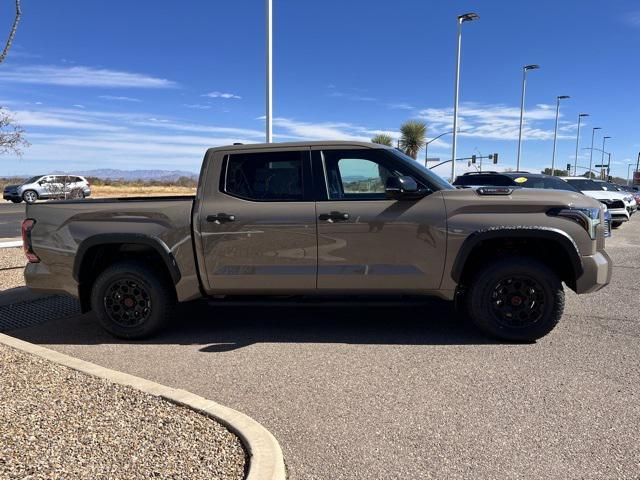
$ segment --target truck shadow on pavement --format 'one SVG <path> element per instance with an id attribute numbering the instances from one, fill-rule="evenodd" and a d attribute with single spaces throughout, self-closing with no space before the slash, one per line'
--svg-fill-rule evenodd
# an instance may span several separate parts
<path id="1" fill-rule="evenodd" d="M 501 342 L 486 337 L 476 330 L 468 320 L 459 318 L 449 303 L 435 300 L 421 305 L 373 306 L 341 306 L 303 305 L 258 307 L 254 306 L 211 306 L 204 302 L 195 302 L 181 306 L 170 326 L 164 331 L 149 339 L 138 341 L 118 340 L 102 330 L 91 313 L 55 320 L 36 326 L 11 331 L 10 335 L 38 344 L 157 344 L 202 345 L 199 351 L 209 353 L 222 353 L 261 343 L 323 343 L 412 345 L 495 344 Z"/>

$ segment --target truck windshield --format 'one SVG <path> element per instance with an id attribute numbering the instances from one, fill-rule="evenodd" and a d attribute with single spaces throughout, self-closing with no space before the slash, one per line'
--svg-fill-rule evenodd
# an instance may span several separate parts
<path id="1" fill-rule="evenodd" d="M 597 191 L 602 189 L 597 183 L 592 181 L 588 179 L 566 179 L 568 183 L 581 191 Z"/>
<path id="2" fill-rule="evenodd" d="M 451 190 L 456 188 L 430 169 L 425 167 L 421 163 L 397 149 L 388 149 L 392 154 L 419 171 L 425 177 L 435 186 L 440 189 L 447 189 Z"/>

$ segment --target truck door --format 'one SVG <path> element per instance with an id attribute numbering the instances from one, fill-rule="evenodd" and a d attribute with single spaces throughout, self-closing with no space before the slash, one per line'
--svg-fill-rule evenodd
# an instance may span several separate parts
<path id="1" fill-rule="evenodd" d="M 386 179 L 390 176 L 411 175 L 420 183 L 414 172 L 407 170 L 407 166 L 387 150 L 355 148 L 350 149 L 332 148 L 313 152 L 314 172 L 321 172 L 315 176 L 323 178 L 325 200 L 317 202 L 318 222 L 318 289 L 324 291 L 374 293 L 418 293 L 440 287 L 446 252 L 446 217 L 443 196 L 436 191 L 420 199 L 406 200 L 388 199 L 385 193 Z"/>
<path id="2" fill-rule="evenodd" d="M 199 237 L 202 248 L 201 271 L 206 271 L 206 289 L 208 294 L 303 293 L 315 290 L 317 269 L 317 236 L 315 204 L 312 197 L 310 154 L 308 147 L 295 150 L 274 147 L 270 150 L 218 152 L 209 161 L 198 213 Z"/>

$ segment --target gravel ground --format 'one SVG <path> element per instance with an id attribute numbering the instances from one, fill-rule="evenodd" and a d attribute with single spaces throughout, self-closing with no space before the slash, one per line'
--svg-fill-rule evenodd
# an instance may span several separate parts
<path id="1" fill-rule="evenodd" d="M 0 345 L 0 479 L 145 479 L 150 478 L 193 479 L 240 479 L 244 477 L 245 453 L 238 439 L 224 427 L 202 415 L 152 396 L 98 379 Z"/>
<path id="2" fill-rule="evenodd" d="M 26 263 L 26 259 L 21 248 L 0 248 L 0 291 L 15 287 L 24 286 L 24 281 L 23 270 Z"/>

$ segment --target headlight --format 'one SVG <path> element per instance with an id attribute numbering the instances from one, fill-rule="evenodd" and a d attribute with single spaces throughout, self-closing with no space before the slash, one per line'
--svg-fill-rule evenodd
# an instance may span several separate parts
<path id="1" fill-rule="evenodd" d="M 626 196 L 628 197 L 624 197 L 624 200 L 629 203 L 633 200 L 633 197 L 631 196 Z"/>
<path id="2" fill-rule="evenodd" d="M 568 218 L 582 226 L 589 235 L 591 239 L 596 240 L 596 230 L 601 221 L 601 208 L 563 208 L 561 209 L 553 209 L 547 213 L 551 215 Z"/>

